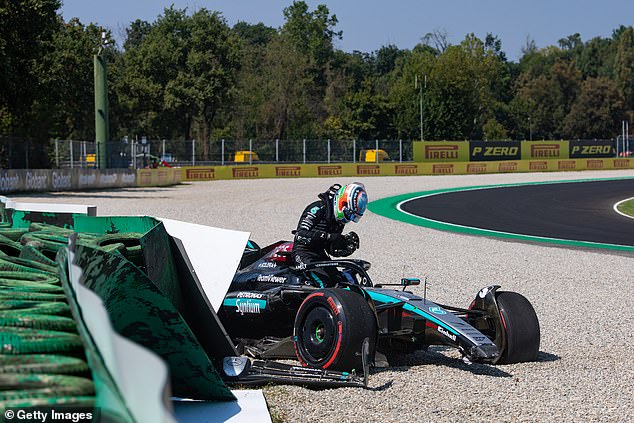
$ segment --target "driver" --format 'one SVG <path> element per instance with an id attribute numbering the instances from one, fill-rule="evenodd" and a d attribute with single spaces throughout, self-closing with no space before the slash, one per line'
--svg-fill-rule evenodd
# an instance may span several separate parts
<path id="1" fill-rule="evenodd" d="M 305 269 L 308 264 L 318 261 L 325 261 L 330 260 L 330 256 L 343 257 L 351 255 L 359 246 L 359 238 L 355 232 L 342 234 L 345 224 L 351 221 L 357 223 L 363 215 L 367 207 L 368 200 L 366 191 L 363 184 L 357 182 L 342 186 L 338 184 L 333 185 L 325 192 L 318 195 L 319 200 L 308 205 L 303 212 L 299 220 L 295 235 L 292 256 L 299 269 Z M 332 268 L 312 269 L 309 274 L 313 277 L 320 287 L 335 285 L 337 272 Z"/>

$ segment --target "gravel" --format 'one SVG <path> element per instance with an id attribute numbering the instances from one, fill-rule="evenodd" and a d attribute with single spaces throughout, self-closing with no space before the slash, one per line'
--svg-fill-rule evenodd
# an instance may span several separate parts
<path id="1" fill-rule="evenodd" d="M 343 388 L 328 390 L 313 390 L 291 386 L 269 386 L 263 390 L 275 420 L 292 421 L 457 421 L 634 421 L 634 359 L 634 256 L 630 254 L 558 247 L 443 232 L 398 222 L 368 212 L 359 225 L 347 225 L 361 237 L 361 247 L 353 257 L 366 259 L 373 264 L 370 274 L 376 282 L 396 281 L 403 276 L 429 276 L 428 297 L 439 302 L 466 307 L 481 287 L 496 283 L 506 290 L 521 292 L 532 302 L 540 320 L 542 338 L 538 362 L 496 366 L 463 364 L 455 351 L 439 347 L 397 357 L 390 369 L 372 370 L 369 389 Z M 303 208 L 331 184 L 351 182 L 350 178 L 331 178 L 195 182 L 167 188 L 146 188 L 21 196 L 10 196 L 19 201 L 95 204 L 99 215 L 144 214 L 251 232 L 251 238 L 262 246 L 281 239 L 289 239 Z M 403 193 L 451 187 L 527 182 L 634 176 L 634 170 L 551 173 L 357 178 L 367 186 L 370 200 Z M 422 288 L 414 287 L 414 291 L 422 294 Z"/>

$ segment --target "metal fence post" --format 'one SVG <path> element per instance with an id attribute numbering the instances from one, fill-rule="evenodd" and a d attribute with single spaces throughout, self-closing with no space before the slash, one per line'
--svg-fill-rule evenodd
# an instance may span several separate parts
<path id="1" fill-rule="evenodd" d="M 303 139 L 303 164 L 306 164 L 306 139 Z"/>
<path id="2" fill-rule="evenodd" d="M 402 162 L 402 139 L 399 139 L 399 162 Z"/>
<path id="3" fill-rule="evenodd" d="M 224 157 L 225 145 L 225 141 L 223 138 L 221 141 L 221 165 L 224 166 Z"/>
<path id="4" fill-rule="evenodd" d="M 252 165 L 252 139 L 250 139 L 249 142 L 249 165 Z"/>
<path id="5" fill-rule="evenodd" d="M 374 140 L 376 141 L 375 146 L 376 144 L 375 153 L 375 162 L 378 163 L 379 159 L 379 144 L 378 139 Z"/>
<path id="6" fill-rule="evenodd" d="M 58 140 L 55 140 L 55 149 L 56 163 L 56 167 L 59 168 L 59 151 Z"/>
<path id="7" fill-rule="evenodd" d="M 73 168 L 74 166 L 73 149 L 73 142 L 74 141 L 70 140 L 70 148 L 69 146 L 70 154 L 70 167 Z"/>
<path id="8" fill-rule="evenodd" d="M 81 167 L 87 167 L 86 158 L 86 141 L 82 141 L 80 146 L 82 147 L 80 149 L 81 153 L 81 157 L 80 157 L 82 165 Z"/>
<path id="9" fill-rule="evenodd" d="M 193 139 L 192 142 L 192 166 L 196 165 L 195 164 L 195 139 Z"/>
<path id="10" fill-rule="evenodd" d="M 331 141 L 329 138 L 327 142 L 328 143 L 327 146 L 328 157 L 327 161 L 329 165 L 331 161 L 330 155 L 331 157 Z"/>
<path id="11" fill-rule="evenodd" d="M 356 163 L 356 139 L 354 139 L 353 142 L 353 163 Z"/>
<path id="12" fill-rule="evenodd" d="M 276 156 L 276 162 L 280 161 L 279 160 L 279 139 L 276 139 L 275 142 L 276 142 L 275 146 Z"/>

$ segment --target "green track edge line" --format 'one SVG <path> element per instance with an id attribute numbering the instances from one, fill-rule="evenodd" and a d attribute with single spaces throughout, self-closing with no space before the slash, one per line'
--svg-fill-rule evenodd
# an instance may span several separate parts
<path id="1" fill-rule="evenodd" d="M 480 236 L 497 237 L 512 240 L 544 243 L 576 247 L 595 248 L 619 251 L 634 252 L 634 246 L 601 243 L 544 237 L 511 233 L 465 226 L 444 222 L 417 216 L 404 212 L 398 209 L 399 204 L 417 198 L 453 192 L 534 185 L 543 185 L 565 183 L 575 183 L 620 180 L 634 180 L 634 177 L 621 177 L 619 178 L 598 178 L 571 180 L 520 183 L 485 185 L 466 187 L 458 187 L 411 193 L 384 198 L 370 202 L 368 206 L 369 210 L 378 215 L 406 223 L 438 230 Z"/>

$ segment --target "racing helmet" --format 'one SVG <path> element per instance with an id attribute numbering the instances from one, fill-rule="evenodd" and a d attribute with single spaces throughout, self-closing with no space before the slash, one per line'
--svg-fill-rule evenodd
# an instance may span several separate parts
<path id="1" fill-rule="evenodd" d="M 363 184 L 354 182 L 340 187 L 336 192 L 333 199 L 334 213 L 336 220 L 340 222 L 345 223 L 352 221 L 357 223 L 366 211 L 368 202 L 367 194 Z"/>

